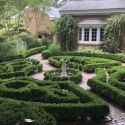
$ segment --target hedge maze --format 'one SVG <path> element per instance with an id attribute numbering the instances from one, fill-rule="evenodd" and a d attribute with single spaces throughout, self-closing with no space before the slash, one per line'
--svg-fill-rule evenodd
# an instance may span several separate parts
<path id="1" fill-rule="evenodd" d="M 14 77 L 23 76 L 31 75 L 32 74 L 36 71 L 40 72 L 41 70 L 42 72 L 42 67 L 43 67 L 38 60 L 34 59 L 31 59 L 31 61 L 28 57 L 28 59 L 19 59 L 11 61 L 4 62 L 0 63 L 0 77 L 1 79 Z"/>
<path id="2" fill-rule="evenodd" d="M 6 80 L 2 80 L 0 86 L 0 96 L 3 98 L 10 98 L 14 100 L 18 100 L 17 102 L 23 101 L 25 103 L 23 104 L 31 105 L 44 108 L 46 112 L 47 112 L 53 115 L 56 120 L 79 120 L 79 118 L 83 120 L 89 116 L 89 117 L 96 118 L 101 118 L 109 113 L 109 108 L 107 104 L 100 99 L 95 96 L 87 91 L 83 90 L 82 88 L 70 81 L 69 82 L 63 81 L 41 81 L 33 78 L 29 76 L 30 77 L 26 76 L 25 77 L 21 77 L 8 79 Z"/>
<path id="3" fill-rule="evenodd" d="M 96 96 L 87 91 L 80 87 L 74 83 L 79 83 L 82 79 L 81 71 L 84 71 L 89 73 L 96 72 L 96 77 L 89 79 L 87 84 L 97 92 L 100 94 L 117 102 L 124 107 L 125 103 L 124 82 L 125 77 L 125 72 L 122 70 L 119 70 L 125 68 L 121 66 L 121 63 L 122 62 L 108 59 L 91 57 L 79 56 L 54 56 L 49 58 L 49 63 L 57 69 L 53 70 L 49 70 L 44 73 L 45 79 L 41 81 L 36 79 L 29 76 L 33 73 L 40 72 L 42 71 L 42 65 L 38 60 L 32 59 L 26 58 L 28 59 L 18 59 L 11 61 L 5 61 L 0 63 L 0 105 L 3 105 L 0 108 L 0 116 L 6 116 L 6 111 L 9 110 L 8 114 L 9 113 L 13 114 L 13 118 L 15 118 L 12 123 L 10 116 L 9 123 L 15 124 L 15 122 L 19 122 L 22 125 L 25 123 L 22 120 L 27 117 L 35 120 L 34 124 L 41 125 L 56 125 L 56 120 L 59 121 L 67 120 L 73 121 L 84 120 L 88 117 L 95 119 L 99 119 L 109 114 L 109 106 L 103 101 Z M 61 72 L 61 66 L 62 66 L 61 62 L 62 58 L 67 60 L 67 73 L 72 74 L 72 76 L 68 77 L 63 76 L 63 77 L 59 76 L 58 73 Z M 106 71 L 111 75 L 107 83 L 107 79 Z M 3 117 L 1 117 L 0 122 L 7 125 L 7 121 L 2 121 Z M 15 112 L 17 112 L 17 117 L 15 116 Z M 39 120 L 41 115 L 42 120 L 43 121 Z M 31 111 L 28 115 L 29 109 Z M 10 109 L 14 108 L 14 110 Z M 37 116 L 34 114 L 38 114 Z"/>
<path id="4" fill-rule="evenodd" d="M 67 76 L 62 76 L 61 78 L 61 75 L 62 69 L 58 69 L 50 70 L 44 72 L 44 77 L 45 75 L 44 80 L 61 81 L 72 81 L 76 83 L 78 83 L 82 81 L 82 75 L 80 71 L 76 69 L 72 68 L 68 68 L 66 69 L 67 71 Z"/>
<path id="5" fill-rule="evenodd" d="M 96 77 L 95 77 L 91 79 L 89 79 L 87 84 L 98 93 L 118 104 L 124 108 L 125 108 L 125 67 L 123 66 L 117 66 L 113 67 L 107 70 L 109 74 L 109 78 L 107 84 L 106 81 L 106 72 L 105 72 L 106 70 L 99 68 L 101 69 L 96 69 Z"/>
<path id="6" fill-rule="evenodd" d="M 96 68 L 109 68 L 113 66 L 117 66 L 121 65 L 121 62 L 119 61 L 112 60 L 108 59 L 98 58 L 92 57 L 72 56 L 54 56 L 49 58 L 49 63 L 53 66 L 57 68 L 61 68 L 61 61 L 62 59 L 66 59 L 67 61 L 67 67 L 72 68 L 74 68 L 82 71 L 82 70 L 86 72 L 90 73 L 94 72 Z"/>

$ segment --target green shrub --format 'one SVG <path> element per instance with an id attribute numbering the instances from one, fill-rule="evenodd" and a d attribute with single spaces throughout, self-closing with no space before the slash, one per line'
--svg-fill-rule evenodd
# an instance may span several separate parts
<path id="1" fill-rule="evenodd" d="M 61 68 L 61 62 L 60 64 L 61 59 L 65 59 L 69 61 L 70 63 L 67 62 L 67 67 L 70 66 L 72 67 L 73 65 L 73 68 L 78 69 L 82 71 L 83 70 L 86 72 L 90 73 L 95 72 L 95 69 L 98 68 L 109 68 L 113 66 L 117 66 L 121 65 L 121 62 L 108 59 L 97 58 L 91 57 L 87 57 L 73 56 L 74 57 L 70 56 L 53 56 L 49 58 L 49 63 L 53 66 L 57 68 Z M 84 59 L 84 64 L 81 64 L 81 60 L 83 61 Z M 60 60 L 57 59 L 59 58 Z"/>
<path id="2" fill-rule="evenodd" d="M 97 76 L 93 78 L 88 80 L 87 84 L 99 94 L 102 95 L 107 98 L 119 104 L 120 106 L 125 107 L 125 92 L 120 89 L 117 89 L 119 88 L 113 86 L 109 84 L 107 84 L 104 82 L 105 80 L 104 72 L 103 74 L 99 74 L 103 71 L 99 71 L 103 69 L 99 69 L 96 73 L 97 73 Z"/>
<path id="3" fill-rule="evenodd" d="M 17 59 L 20 59 L 24 58 L 21 54 L 19 55 L 13 55 L 1 56 L 0 58 L 0 62 L 9 61 Z"/>
<path id="4" fill-rule="evenodd" d="M 16 101 L 12 103 L 8 102 L 4 105 L 0 107 L 0 123 L 3 125 L 7 125 L 19 123 L 20 125 L 24 125 L 27 123 L 23 122 L 26 120 L 24 119 L 31 119 L 35 121 L 31 124 L 42 125 L 56 125 L 56 122 L 54 118 L 49 114 L 45 112 L 43 108 L 39 108 L 35 106 L 27 105 L 23 103 L 17 103 Z"/>
<path id="5" fill-rule="evenodd" d="M 43 67 L 43 65 L 42 64 L 38 64 L 37 66 L 38 70 L 38 72 L 41 72 Z"/>
<path id="6" fill-rule="evenodd" d="M 42 57 L 45 59 L 48 59 L 51 55 L 50 51 L 49 50 L 49 49 L 42 51 L 41 56 Z"/>
<path id="7" fill-rule="evenodd" d="M 46 47 L 44 46 L 40 46 L 42 47 L 38 47 L 32 48 L 26 51 L 26 57 L 27 57 L 34 54 L 40 53 L 45 50 L 46 50 Z"/>
<path id="8" fill-rule="evenodd" d="M 61 52 L 61 48 L 59 44 L 55 43 L 54 43 L 50 45 L 49 48 L 50 53 L 51 53 L 53 54 L 51 55 L 56 54 Z"/>
<path id="9" fill-rule="evenodd" d="M 59 81 L 63 81 L 68 80 L 76 82 L 74 83 L 79 83 L 82 79 L 82 75 L 80 71 L 72 68 L 65 69 L 67 70 L 67 75 L 71 74 L 70 75 L 69 77 L 68 75 L 66 79 L 66 76 L 64 77 L 61 76 L 61 72 L 62 70 L 61 69 L 49 70 L 44 72 L 44 79 L 46 80 Z"/>
<path id="10" fill-rule="evenodd" d="M 50 40 L 47 38 L 42 38 L 41 40 L 42 46 L 46 46 L 48 48 L 50 44 Z"/>
<path id="11" fill-rule="evenodd" d="M 22 104 L 19 106 L 22 110 L 21 114 L 28 107 L 37 108 L 42 110 L 41 113 L 45 114 L 42 109 L 43 108 L 44 108 L 46 112 L 47 112 L 53 115 L 55 119 L 59 121 L 65 120 L 73 120 L 71 121 L 78 120 L 80 116 L 82 121 L 84 118 L 90 117 L 98 119 L 103 117 L 107 115 L 109 112 L 109 106 L 104 102 L 100 99 L 94 95 L 83 89 L 77 85 L 76 86 L 73 82 L 61 81 L 43 81 L 35 79 L 31 77 L 20 77 L 16 78 L 13 78 L 2 81 L 0 85 L 0 95 L 4 97 L 4 98 L 0 97 L 0 105 L 2 105 L 0 109 L 1 110 L 1 108 L 8 104 L 11 108 L 11 104 L 15 107 L 14 110 L 12 106 L 13 112 L 18 106 L 18 104 Z M 34 111 L 34 109 L 32 109 L 27 117 L 28 117 L 32 119 L 36 119 L 33 117 L 29 117 L 35 115 L 31 115 Z M 51 117 L 48 117 L 48 122 L 55 124 Z M 37 114 L 41 116 L 39 113 L 39 109 L 38 111 L 36 108 Z M 19 83 L 19 88 L 17 89 L 16 90 L 15 86 L 17 87 L 18 85 Z M 17 100 L 14 100 L 14 98 L 18 99 L 22 100 L 21 101 Z M 27 101 L 25 103 L 24 99 L 25 100 Z M 8 88 L 8 84 L 10 88 Z M 38 117 L 36 114 L 36 118 Z M 21 86 L 24 85 L 25 83 L 25 86 Z M 18 110 L 20 111 L 21 110 L 17 109 Z"/>

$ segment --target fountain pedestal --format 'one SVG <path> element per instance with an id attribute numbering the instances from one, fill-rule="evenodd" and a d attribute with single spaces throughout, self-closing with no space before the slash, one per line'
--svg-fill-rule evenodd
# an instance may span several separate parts
<path id="1" fill-rule="evenodd" d="M 62 62 L 62 71 L 61 76 L 67 76 L 66 67 L 66 60 L 61 60 Z"/>

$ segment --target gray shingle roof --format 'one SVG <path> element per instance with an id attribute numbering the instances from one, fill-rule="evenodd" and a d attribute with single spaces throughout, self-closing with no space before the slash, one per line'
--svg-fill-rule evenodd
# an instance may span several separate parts
<path id="1" fill-rule="evenodd" d="M 125 10 L 125 0 L 87 0 L 83 1 L 70 1 L 65 4 L 59 11 L 66 11 L 81 10 L 93 10 L 108 9 L 120 9 L 124 8 Z"/>
<path id="2" fill-rule="evenodd" d="M 85 20 L 84 20 L 76 24 L 81 25 L 101 25 L 105 24 L 105 22 L 101 20 L 92 18 L 93 19 L 90 18 Z"/>
<path id="3" fill-rule="evenodd" d="M 50 10 L 46 13 L 48 13 L 52 15 L 57 18 L 60 18 L 59 8 L 57 8 L 52 6 L 51 8 L 50 6 Z"/>

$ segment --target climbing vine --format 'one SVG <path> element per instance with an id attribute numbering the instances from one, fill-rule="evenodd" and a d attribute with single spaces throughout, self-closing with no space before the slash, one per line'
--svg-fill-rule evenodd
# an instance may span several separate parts
<path id="1" fill-rule="evenodd" d="M 74 20 L 72 16 L 70 15 L 63 15 L 58 21 L 56 24 L 56 34 L 57 40 L 59 43 L 61 47 L 61 50 L 64 51 L 71 51 L 75 49 L 76 48 L 77 38 L 77 25 Z"/>
<path id="2" fill-rule="evenodd" d="M 125 14 L 114 14 L 116 15 L 112 15 L 111 18 L 107 19 L 104 31 L 104 41 L 103 39 L 104 43 L 102 45 L 102 49 L 105 51 L 113 53 L 117 53 L 122 51 L 124 49 L 124 45 L 123 40 L 124 42 L 125 28 Z"/>

